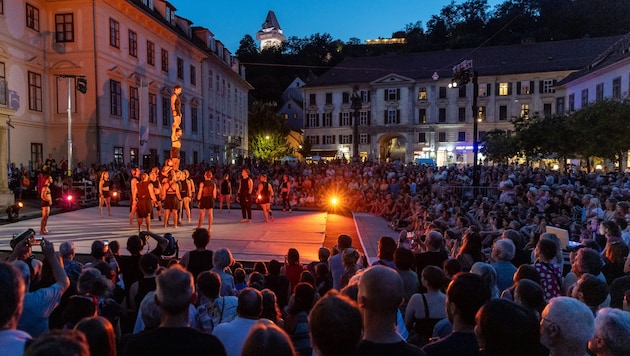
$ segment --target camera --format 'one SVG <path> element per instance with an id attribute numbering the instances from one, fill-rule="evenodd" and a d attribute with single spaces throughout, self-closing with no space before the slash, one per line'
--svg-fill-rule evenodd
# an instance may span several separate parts
<path id="1" fill-rule="evenodd" d="M 35 237 L 27 242 L 31 246 L 37 245 L 41 245 L 42 240 L 43 242 L 43 237 Z"/>
<path id="2" fill-rule="evenodd" d="M 16 245 L 25 239 L 29 245 L 31 241 L 35 239 L 35 232 L 32 228 L 27 230 L 13 235 L 11 241 L 10 240 L 10 245 L 12 249 L 15 249 Z"/>

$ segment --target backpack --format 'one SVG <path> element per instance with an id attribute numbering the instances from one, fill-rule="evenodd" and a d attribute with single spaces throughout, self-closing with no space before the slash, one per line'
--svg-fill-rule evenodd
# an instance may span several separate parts
<path id="1" fill-rule="evenodd" d="M 178 241 L 169 233 L 167 233 L 162 236 L 168 240 L 168 244 L 166 248 L 164 249 L 163 254 L 165 256 L 170 256 L 179 252 L 179 250 Z"/>
<path id="2" fill-rule="evenodd" d="M 211 333 L 216 326 L 220 324 L 229 322 L 235 319 L 237 315 L 236 309 L 238 304 L 238 300 L 237 297 L 231 296 L 217 297 L 213 302 L 203 304 L 197 307 L 197 328 L 204 332 Z"/>

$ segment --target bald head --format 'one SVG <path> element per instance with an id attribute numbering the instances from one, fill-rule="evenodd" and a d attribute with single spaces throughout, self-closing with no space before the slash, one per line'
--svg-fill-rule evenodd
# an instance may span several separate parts
<path id="1" fill-rule="evenodd" d="M 376 313 L 395 313 L 403 300 L 404 295 L 404 291 L 402 279 L 394 269 L 383 266 L 373 266 L 366 270 L 362 275 L 359 284 L 358 299 L 361 308 Z"/>

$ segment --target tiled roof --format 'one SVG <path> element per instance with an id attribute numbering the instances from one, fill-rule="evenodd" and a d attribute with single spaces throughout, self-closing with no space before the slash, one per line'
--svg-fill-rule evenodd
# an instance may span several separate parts
<path id="1" fill-rule="evenodd" d="M 262 25 L 262 29 L 272 29 L 281 30 L 281 28 L 277 19 L 274 12 L 271 9 L 268 13 L 264 23 Z"/>
<path id="2" fill-rule="evenodd" d="M 452 74 L 452 67 L 467 59 L 472 59 L 479 76 L 485 76 L 572 70 L 578 70 L 585 67 L 609 47 L 619 40 L 622 36 L 590 38 L 563 41 L 532 43 L 516 45 L 450 50 L 431 52 L 403 54 L 393 54 L 375 57 L 348 57 L 339 64 L 305 85 L 307 87 L 361 83 L 367 83 L 392 73 L 418 80 L 429 80 L 436 71 L 441 78 L 450 78 Z"/>

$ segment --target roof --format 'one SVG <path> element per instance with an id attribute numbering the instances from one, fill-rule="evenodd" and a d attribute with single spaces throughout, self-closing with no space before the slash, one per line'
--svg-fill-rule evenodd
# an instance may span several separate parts
<path id="1" fill-rule="evenodd" d="M 577 70 L 582 69 L 608 48 L 619 40 L 623 36 L 611 36 L 613 37 L 585 38 L 572 40 L 522 44 L 516 45 L 487 47 L 404 54 L 393 54 L 375 57 L 348 57 L 339 64 L 305 85 L 306 88 L 319 86 L 368 83 L 389 74 L 393 73 L 416 80 L 429 80 L 436 71 L 441 78 L 451 78 L 453 66 L 467 59 L 472 59 L 479 76 L 505 75 L 509 74 Z"/>
<path id="2" fill-rule="evenodd" d="M 267 15 L 266 19 L 262 25 L 262 29 L 272 29 L 281 30 L 281 28 L 275 14 L 272 10 L 270 10 Z"/>

